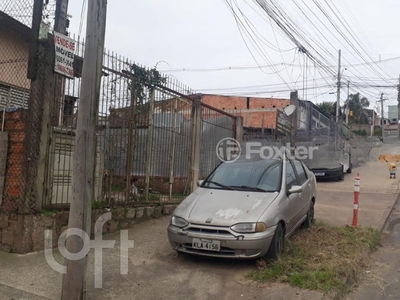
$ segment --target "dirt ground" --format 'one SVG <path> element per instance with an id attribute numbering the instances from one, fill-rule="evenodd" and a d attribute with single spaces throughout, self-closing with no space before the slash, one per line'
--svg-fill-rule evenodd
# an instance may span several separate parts
<path id="1" fill-rule="evenodd" d="M 169 221 L 169 217 L 159 219 L 140 224 L 129 230 L 129 237 L 134 240 L 134 248 L 130 250 L 128 263 L 129 271 L 127 275 L 120 275 L 120 261 L 119 234 L 114 234 L 103 238 L 117 241 L 115 248 L 103 250 L 103 289 L 94 288 L 93 252 L 89 256 L 87 283 L 87 299 L 217 299 L 329 299 L 318 292 L 304 290 L 276 284 L 260 285 L 246 279 L 246 274 L 257 267 L 255 261 L 246 261 L 211 259 L 182 255 L 178 255 L 171 248 L 167 240 L 166 229 Z M 343 182 L 318 182 L 318 194 L 315 218 L 339 226 L 350 224 L 353 211 L 354 175 L 360 173 L 361 183 L 359 221 L 362 226 L 382 227 L 390 213 L 397 197 L 399 184 L 398 179 L 389 179 L 387 166 L 376 159 L 364 166 L 353 170 L 353 174 L 347 174 Z M 18 255 L 0 252 L 0 299 L 59 299 L 62 275 L 51 269 L 46 261 L 44 252 L 25 255 Z M 54 255 L 58 261 L 62 257 L 55 249 Z M 374 155 L 386 150 L 382 148 L 377 150 Z"/>

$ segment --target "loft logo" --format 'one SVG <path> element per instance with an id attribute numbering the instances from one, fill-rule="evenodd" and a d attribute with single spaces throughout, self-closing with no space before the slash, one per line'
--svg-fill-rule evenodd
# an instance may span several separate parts
<path id="1" fill-rule="evenodd" d="M 102 240 L 102 229 L 104 224 L 112 218 L 112 213 L 108 212 L 100 216 L 96 221 L 94 231 L 95 239 L 91 241 L 89 235 L 83 230 L 76 228 L 69 228 L 61 234 L 58 240 L 58 249 L 63 257 L 68 260 L 79 260 L 84 258 L 89 253 L 90 249 L 94 249 L 94 272 L 95 288 L 102 288 L 102 269 L 103 265 L 102 260 L 102 254 L 103 248 L 114 248 L 116 241 L 114 240 Z M 128 274 L 128 251 L 130 248 L 134 248 L 134 241 L 129 239 L 128 234 L 128 230 L 120 230 L 120 274 Z M 56 261 L 53 255 L 52 244 L 52 230 L 45 230 L 45 258 L 50 267 L 57 272 L 62 274 L 66 274 L 66 267 Z M 66 248 L 66 239 L 71 236 L 77 236 L 81 238 L 83 242 L 83 247 L 79 252 L 73 253 L 69 252 Z"/>

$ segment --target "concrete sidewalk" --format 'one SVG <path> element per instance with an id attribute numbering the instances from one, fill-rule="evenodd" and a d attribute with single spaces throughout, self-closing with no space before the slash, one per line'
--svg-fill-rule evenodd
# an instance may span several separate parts
<path id="1" fill-rule="evenodd" d="M 317 186 L 318 190 L 318 196 L 316 204 L 316 218 L 333 225 L 342 226 L 351 224 L 353 216 L 354 190 L 355 177 L 359 172 L 360 178 L 359 211 L 359 220 L 358 225 L 365 227 L 371 227 L 381 229 L 388 217 L 399 194 L 400 172 L 398 178 L 394 179 L 389 179 L 389 172 L 386 163 L 377 161 L 370 161 L 361 167 L 353 169 L 353 173 L 345 175 L 345 180 L 341 182 L 318 182 Z"/>
<path id="2" fill-rule="evenodd" d="M 113 234 L 103 238 L 107 239 L 113 239 L 117 241 L 114 249 L 103 249 L 103 289 L 94 289 L 93 252 L 89 256 L 87 283 L 87 299 L 139 299 L 186 299 L 204 300 L 215 299 L 272 299 L 276 300 L 299 299 L 328 299 L 318 292 L 298 289 L 279 284 L 259 285 L 247 280 L 244 276 L 257 267 L 254 261 L 239 261 L 203 258 L 181 255 L 177 255 L 171 248 L 166 237 L 166 228 L 169 221 L 167 217 L 139 224 L 129 231 L 129 238 L 135 240 L 135 248 L 129 251 L 129 275 L 120 275 L 120 263 L 119 234 Z M 20 255 L 1 253 L 0 258 L 0 299 L 60 299 L 62 276 L 50 268 L 46 261 L 43 253 L 37 253 L 24 256 Z M 55 250 L 54 255 L 57 261 L 61 261 L 60 253 Z"/>
<path id="3" fill-rule="evenodd" d="M 104 239 L 116 240 L 116 246 L 112 249 L 103 249 L 103 289 L 94 289 L 93 254 L 90 252 L 87 279 L 87 299 L 230 299 L 327 299 L 321 293 L 275 284 L 259 285 L 245 279 L 246 274 L 256 268 L 256 262 L 213 259 L 209 259 L 178 255 L 172 250 L 167 240 L 166 229 L 169 219 L 168 217 L 139 224 L 129 231 L 129 238 L 134 240 L 136 248 L 129 250 L 129 275 L 120 275 L 120 261 L 119 234 L 105 236 Z M 399 179 L 389 179 L 389 173 L 385 163 L 372 161 L 364 166 L 353 170 L 353 174 L 347 174 L 343 182 L 318 182 L 318 196 L 315 217 L 328 223 L 343 226 L 351 223 L 353 210 L 354 177 L 358 171 L 361 177 L 359 224 L 363 226 L 382 227 L 393 206 L 399 191 Z M 0 299 L 60 299 L 62 275 L 51 269 L 47 263 L 43 252 L 26 255 L 0 253 Z M 61 255 L 56 249 L 53 256 L 61 262 Z"/>

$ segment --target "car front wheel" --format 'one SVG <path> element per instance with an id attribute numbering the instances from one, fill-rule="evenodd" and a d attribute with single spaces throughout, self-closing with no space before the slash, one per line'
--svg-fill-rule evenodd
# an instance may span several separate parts
<path id="1" fill-rule="evenodd" d="M 281 223 L 280 222 L 277 226 L 275 233 L 271 242 L 271 244 L 268 251 L 266 255 L 267 258 L 272 259 L 278 259 L 283 252 L 285 239 L 283 227 Z"/>

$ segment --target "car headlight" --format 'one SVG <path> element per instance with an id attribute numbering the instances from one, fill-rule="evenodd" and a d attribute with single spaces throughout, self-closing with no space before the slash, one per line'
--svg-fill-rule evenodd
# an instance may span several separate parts
<path id="1" fill-rule="evenodd" d="M 256 222 L 258 223 L 239 223 L 232 226 L 231 229 L 236 232 L 241 233 L 250 233 L 261 232 L 266 231 L 267 227 L 266 227 L 265 223 L 261 222 Z"/>
<path id="2" fill-rule="evenodd" d="M 188 224 L 188 222 L 184 219 L 180 217 L 173 216 L 171 220 L 171 224 L 177 227 L 182 227 L 180 228 L 187 226 Z"/>

